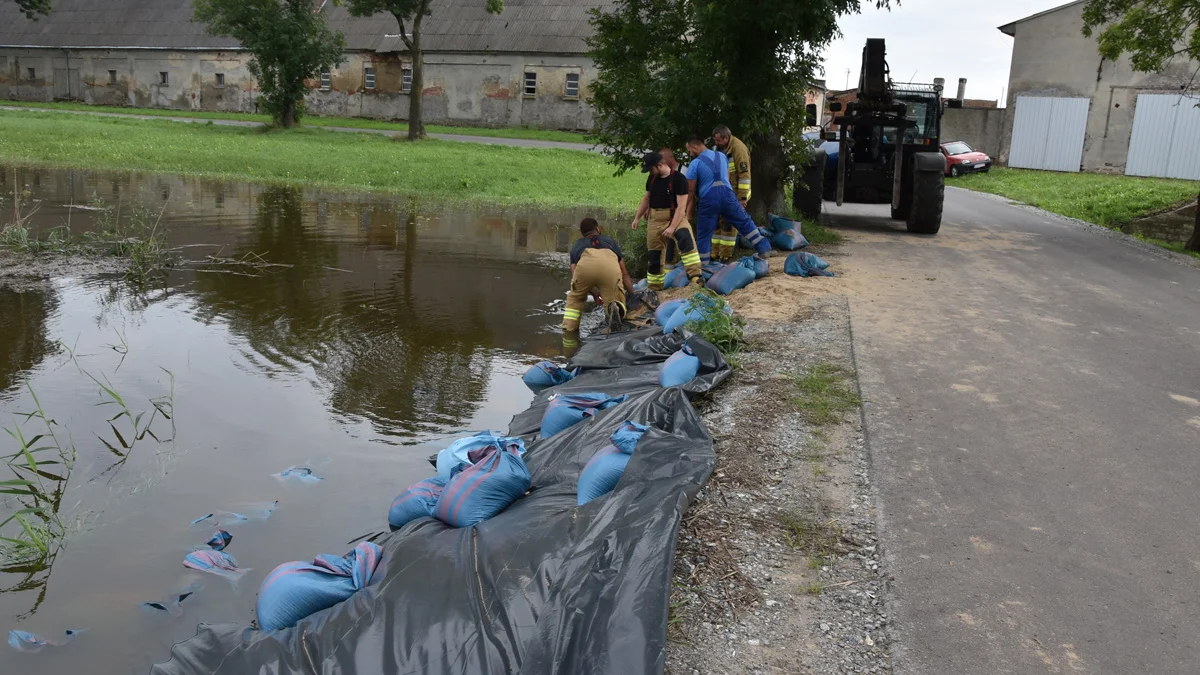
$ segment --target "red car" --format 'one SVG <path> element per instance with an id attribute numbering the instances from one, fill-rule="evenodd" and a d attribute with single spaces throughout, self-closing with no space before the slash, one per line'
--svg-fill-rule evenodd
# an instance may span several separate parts
<path id="1" fill-rule="evenodd" d="M 964 142 L 955 141 L 941 144 L 941 151 L 947 158 L 946 175 L 956 177 L 964 173 L 981 172 L 987 172 L 992 164 L 992 160 L 986 153 L 975 151 Z"/>

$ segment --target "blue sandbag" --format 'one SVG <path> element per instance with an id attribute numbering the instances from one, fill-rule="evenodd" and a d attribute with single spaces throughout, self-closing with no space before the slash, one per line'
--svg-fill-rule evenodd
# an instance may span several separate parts
<path id="1" fill-rule="evenodd" d="M 204 586 L 202 582 L 196 581 L 183 589 L 172 593 L 166 598 L 160 601 L 142 602 L 139 606 L 146 614 L 157 615 L 166 614 L 172 616 L 178 616 L 182 614 L 181 603 L 192 595 L 202 590 Z"/>
<path id="2" fill-rule="evenodd" d="M 235 559 L 230 555 L 222 551 L 210 550 L 201 550 L 188 553 L 183 562 L 184 566 L 195 570 L 209 573 L 226 578 L 232 581 L 236 581 L 250 569 L 248 568 L 239 568 Z"/>
<path id="3" fill-rule="evenodd" d="M 311 468 L 305 465 L 293 465 L 282 471 L 271 475 L 281 480 L 291 480 L 296 482 L 312 484 L 320 482 L 323 478 L 316 476 Z"/>
<path id="4" fill-rule="evenodd" d="M 525 494 L 531 486 L 531 475 L 518 453 L 509 450 L 489 449 L 486 457 L 458 473 L 449 481 L 437 503 L 433 516 L 452 527 L 469 527 L 495 516 Z"/>
<path id="5" fill-rule="evenodd" d="M 539 393 L 544 389 L 562 384 L 569 381 L 575 377 L 578 371 L 569 371 L 556 365 L 549 361 L 542 361 L 529 368 L 522 378 L 527 387 L 535 393 Z"/>
<path id="6" fill-rule="evenodd" d="M 687 299 L 677 299 L 661 304 L 655 312 L 655 317 L 656 323 L 660 326 L 664 326 L 669 319 L 675 312 L 683 307 L 687 304 Z"/>
<path id="7" fill-rule="evenodd" d="M 579 477 L 578 487 L 577 504 L 581 506 L 596 498 L 606 495 L 614 489 L 619 481 L 630 459 L 630 455 L 624 453 L 615 447 L 610 445 L 597 452 L 585 466 Z"/>
<path id="8" fill-rule="evenodd" d="M 462 469 L 472 464 L 471 455 L 482 456 L 484 450 L 491 447 L 499 449 L 510 449 L 522 456 L 525 451 L 524 442 L 519 438 L 502 436 L 490 431 L 485 431 L 466 438 L 460 439 L 438 453 L 436 462 L 437 476 L 448 482 L 456 468 Z"/>
<path id="9" fill-rule="evenodd" d="M 447 481 L 439 476 L 435 476 L 415 483 L 394 499 L 389 510 L 388 519 L 391 529 L 396 530 L 408 523 L 419 518 L 432 516 L 435 507 L 444 490 Z"/>
<path id="10" fill-rule="evenodd" d="M 293 626 L 302 619 L 318 611 L 329 608 L 347 599 L 368 584 L 382 556 L 382 549 L 374 543 L 361 542 L 344 557 L 318 555 L 312 563 L 298 562 L 285 563 L 275 568 L 264 580 L 259 590 L 256 612 L 260 628 L 264 630 L 277 630 Z"/>
<path id="11" fill-rule="evenodd" d="M 634 284 L 633 289 L 635 293 L 644 291 L 648 289 L 648 279 L 642 279 Z"/>
<path id="12" fill-rule="evenodd" d="M 609 436 L 612 443 L 596 453 L 585 466 L 579 478 L 577 504 L 580 506 L 596 498 L 611 492 L 619 481 L 628 463 L 629 456 L 633 453 L 638 443 L 650 426 L 627 421 Z"/>
<path id="13" fill-rule="evenodd" d="M 758 279 L 768 276 L 769 272 L 769 265 L 767 260 L 758 258 L 757 256 L 747 256 L 738 260 L 737 264 L 746 267 L 755 273 L 755 278 Z"/>
<path id="14" fill-rule="evenodd" d="M 794 230 L 798 232 L 802 232 L 802 223 L 797 221 L 773 214 L 768 214 L 769 231 L 773 234 L 778 234 L 790 230 Z"/>
<path id="15" fill-rule="evenodd" d="M 710 261 L 702 266 L 702 276 L 704 281 L 706 282 L 715 274 L 725 267 L 724 263 L 714 261 Z"/>
<path id="16" fill-rule="evenodd" d="M 781 250 L 792 251 L 808 246 L 808 242 L 798 229 L 775 233 L 770 239 L 774 247 Z"/>
<path id="17" fill-rule="evenodd" d="M 789 255 L 785 262 L 785 272 L 790 275 L 805 277 L 812 276 L 820 276 L 831 277 L 835 274 L 826 270 L 829 264 L 814 254 L 802 251 L 798 251 Z"/>
<path id="18" fill-rule="evenodd" d="M 38 635 L 29 632 L 14 629 L 8 632 L 8 643 L 10 647 L 19 651 L 36 653 L 48 646 L 53 647 L 61 647 L 72 641 L 79 634 L 87 629 L 74 630 L 70 629 L 65 631 L 65 639 L 61 641 L 52 641 Z"/>
<path id="19" fill-rule="evenodd" d="M 542 418 L 541 429 L 539 438 L 543 439 L 548 438 L 601 411 L 625 401 L 627 396 L 611 397 L 603 393 L 584 393 L 558 396 L 551 399 Z"/>
<path id="20" fill-rule="evenodd" d="M 756 278 L 755 271 L 739 264 L 730 264 L 725 266 L 711 277 L 706 284 L 707 288 L 721 295 L 727 295 L 752 283 Z"/>
<path id="21" fill-rule="evenodd" d="M 660 372 L 660 386 L 666 388 L 683 385 L 695 378 L 700 368 L 700 359 L 694 355 L 689 346 L 685 344 L 682 348 L 665 361 Z"/>
<path id="22" fill-rule="evenodd" d="M 210 539 L 205 543 L 214 550 L 220 551 L 227 547 L 232 539 L 232 535 L 227 531 L 219 528 Z"/>
<path id="23" fill-rule="evenodd" d="M 732 310 L 724 301 L 710 296 L 698 295 L 693 295 L 688 304 L 674 312 L 663 327 L 664 333 L 669 334 L 682 327 L 691 321 L 702 321 L 706 313 L 706 307 L 715 308 L 719 303 L 727 314 L 731 314 Z"/>
<path id="24" fill-rule="evenodd" d="M 664 279 L 664 288 L 682 288 L 687 286 L 689 282 L 685 267 L 681 265 L 675 267 L 668 272 Z"/>

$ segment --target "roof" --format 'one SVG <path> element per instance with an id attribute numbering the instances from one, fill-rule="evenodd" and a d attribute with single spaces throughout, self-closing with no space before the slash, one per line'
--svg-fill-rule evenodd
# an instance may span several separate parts
<path id="1" fill-rule="evenodd" d="M 193 0 L 108 0 L 102 4 L 91 0 L 53 0 L 53 14 L 34 20 L 26 19 L 13 1 L 0 0 L 0 46 L 18 46 L 64 48 L 138 48 L 194 50 L 239 48 L 237 40 L 208 36 L 203 25 L 192 22 Z M 585 40 L 591 35 L 590 9 L 610 9 L 617 0 L 506 0 L 502 14 L 487 14 L 483 0 L 432 0 L 432 14 L 423 21 L 423 46 L 427 52 L 492 52 L 569 54 L 590 52 Z M 345 7 L 329 5 L 324 9 L 331 28 L 344 33 L 348 50 L 375 51 L 404 51 L 396 20 L 387 13 L 365 18 L 352 18 Z"/>
<path id="2" fill-rule="evenodd" d="M 1069 7 L 1087 2 L 1087 0 L 1074 0 L 1074 1 L 1037 13 L 998 27 L 998 30 L 1010 36 L 1015 36 L 1016 25 L 1037 18 L 1060 11 Z"/>

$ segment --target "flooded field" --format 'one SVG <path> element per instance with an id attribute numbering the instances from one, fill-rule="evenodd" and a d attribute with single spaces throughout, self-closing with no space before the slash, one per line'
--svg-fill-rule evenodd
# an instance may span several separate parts
<path id="1" fill-rule="evenodd" d="M 582 213 L 543 214 L 420 204 L 397 198 L 177 178 L 8 169 L 0 172 L 0 193 L 25 192 L 27 205 L 41 204 L 32 223 L 41 230 L 70 222 L 72 229 L 87 229 L 100 199 L 108 206 L 141 204 L 162 216 L 170 245 L 182 259 L 162 280 L 140 290 L 120 278 L 55 279 L 25 292 L 0 289 L 0 424 L 28 439 L 46 430 L 41 419 L 21 416 L 41 407 L 71 463 L 41 466 L 37 481 L 65 535 L 34 561 L 9 544 L 0 558 L 0 626 L 60 640 L 68 629 L 87 629 L 69 644 L 30 653 L 0 647 L 0 673 L 142 673 L 203 622 L 249 621 L 260 581 L 278 563 L 346 552 L 352 538 L 385 528 L 388 505 L 399 490 L 431 473 L 427 457 L 463 431 L 503 428 L 533 398 L 518 377 L 531 362 L 561 353 L 556 304 L 563 296 L 567 275 L 535 260 L 541 254 L 566 252 Z M 225 526 L 234 537 L 227 550 L 249 572 L 237 583 L 185 569 L 181 560 L 213 535 L 212 522 L 190 523 L 219 510 L 247 514 L 277 500 L 269 517 Z M 205 586 L 169 614 L 138 607 L 198 581 Z M 293 484 L 271 475 L 306 462 L 323 481 Z M 19 494 L 0 505 L 0 521 L 23 507 Z M 3 454 L 16 452 L 16 440 L 4 433 Z M 30 476 L 6 468 L 0 481 Z M 7 202 L 0 206 L 0 225 L 8 221 Z M 0 535 L 22 531 L 13 520 Z"/>

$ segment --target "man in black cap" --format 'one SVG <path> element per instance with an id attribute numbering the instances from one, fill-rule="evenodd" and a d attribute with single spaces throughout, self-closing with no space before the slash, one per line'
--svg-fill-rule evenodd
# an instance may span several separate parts
<path id="1" fill-rule="evenodd" d="M 693 231 L 686 217 L 689 185 L 686 177 L 669 166 L 660 153 L 652 152 L 644 155 L 642 172 L 651 174 L 647 177 L 646 190 L 631 226 L 636 230 L 642 218 L 647 218 L 647 281 L 650 289 L 660 291 L 663 287 L 668 265 L 678 254 L 691 283 L 703 284 L 701 263 Z"/>

